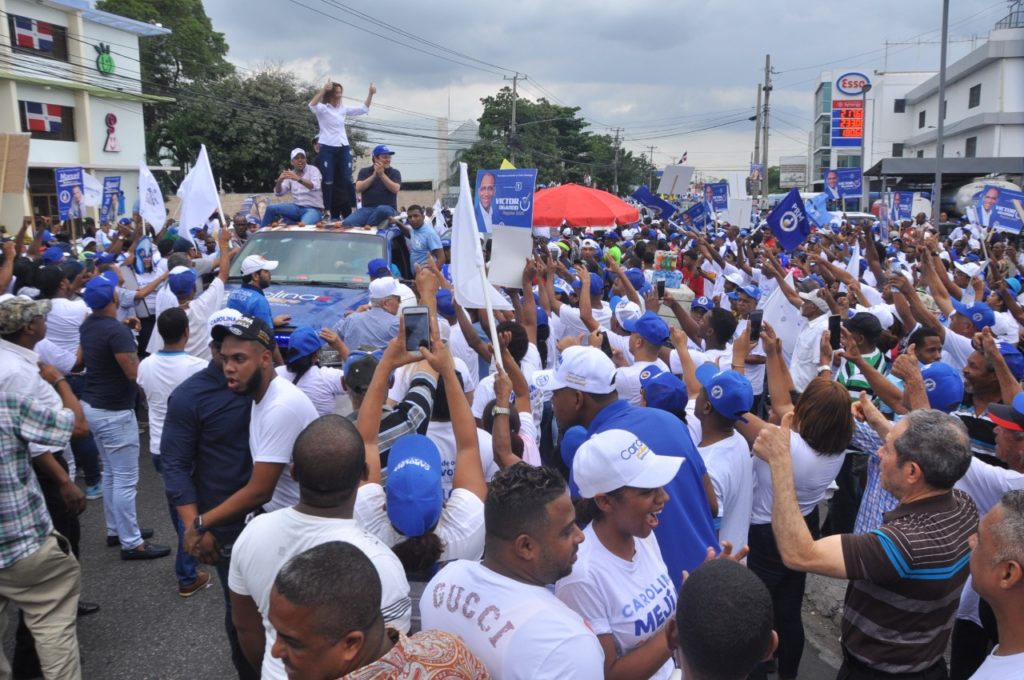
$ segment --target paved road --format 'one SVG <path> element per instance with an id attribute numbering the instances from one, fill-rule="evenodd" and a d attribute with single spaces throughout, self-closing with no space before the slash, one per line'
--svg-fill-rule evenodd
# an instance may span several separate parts
<path id="1" fill-rule="evenodd" d="M 90 680 L 221 680 L 235 677 L 223 628 L 224 607 L 221 586 L 213 570 L 211 586 L 187 599 L 179 597 L 173 569 L 173 556 L 156 560 L 125 562 L 120 560 L 118 548 L 106 548 L 102 501 L 89 501 L 87 511 L 81 516 L 82 532 L 81 546 L 83 569 L 82 599 L 100 604 L 102 608 L 97 614 L 80 619 L 78 631 L 83 661 L 83 677 Z M 162 482 L 150 463 L 148 449 L 143 449 L 137 505 L 140 525 L 155 529 L 154 542 L 173 543 L 174 532 L 168 514 Z M 823 661 L 813 643 L 815 636 L 809 635 L 801 665 L 800 680 L 831 680 L 836 675 L 836 666 Z M 14 621 L 9 623 L 4 647 L 9 659 L 12 652 Z M 805 618 L 805 625 L 816 625 L 813 619 Z"/>

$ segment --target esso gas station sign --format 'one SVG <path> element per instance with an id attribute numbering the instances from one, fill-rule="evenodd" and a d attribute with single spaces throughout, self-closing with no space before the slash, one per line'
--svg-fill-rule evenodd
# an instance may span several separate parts
<path id="1" fill-rule="evenodd" d="M 863 94 L 866 88 L 870 87 L 870 79 L 864 74 L 857 72 L 850 72 L 844 74 L 837 78 L 836 83 L 836 87 L 839 92 L 848 96 L 859 96 Z"/>

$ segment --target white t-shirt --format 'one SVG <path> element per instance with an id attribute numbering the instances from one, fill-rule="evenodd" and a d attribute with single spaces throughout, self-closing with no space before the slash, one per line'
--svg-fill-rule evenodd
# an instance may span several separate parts
<path id="1" fill-rule="evenodd" d="M 167 403 L 172 392 L 190 376 L 206 367 L 208 363 L 182 351 L 166 353 L 162 351 L 142 359 L 137 370 L 137 383 L 143 389 L 148 403 L 150 452 L 154 455 L 159 455 L 161 451 L 160 446 L 163 426 L 167 411 Z"/>
<path id="2" fill-rule="evenodd" d="M 52 298 L 51 303 L 51 309 L 47 316 L 47 329 L 46 338 L 66 352 L 76 353 L 80 344 L 80 337 L 79 330 L 81 325 L 91 312 L 85 302 L 80 299 Z"/>
<path id="3" fill-rule="evenodd" d="M 809 322 L 797 337 L 789 368 L 795 389 L 802 393 L 807 387 L 818 375 L 817 369 L 820 364 L 820 344 L 823 333 L 828 330 L 830 314 L 822 314 Z"/>
<path id="4" fill-rule="evenodd" d="M 442 482 L 446 499 L 451 496 L 457 451 L 454 433 L 451 422 L 431 421 L 428 425 L 426 436 L 434 442 L 440 453 L 442 468 Z M 494 460 L 491 435 L 483 429 L 476 428 L 481 464 L 483 468 L 485 480 L 489 482 L 500 468 Z"/>
<path id="5" fill-rule="evenodd" d="M 1024 677 L 1024 652 L 1005 656 L 997 656 L 998 644 L 969 680 L 1006 680 Z"/>
<path id="6" fill-rule="evenodd" d="M 590 332 L 581 319 L 579 309 L 562 304 L 558 316 L 564 326 L 561 337 L 582 335 L 587 336 Z M 599 325 L 606 330 L 610 329 L 612 311 L 609 304 L 604 303 L 601 308 L 592 308 L 592 316 Z"/>
<path id="7" fill-rule="evenodd" d="M 342 371 L 335 368 L 314 365 L 304 374 L 297 384 L 298 388 L 308 397 L 317 411 L 321 416 L 335 413 L 337 406 L 336 398 L 344 393 L 341 386 Z M 295 374 L 285 366 L 279 366 L 275 369 L 278 376 L 290 383 L 294 384 Z"/>
<path id="8" fill-rule="evenodd" d="M 65 350 L 45 337 L 36 344 L 34 349 L 39 356 L 39 360 L 52 365 L 66 375 L 71 372 L 77 361 L 77 353 Z"/>
<path id="9" fill-rule="evenodd" d="M 185 351 L 189 354 L 208 362 L 213 358 L 209 349 L 210 339 L 208 323 L 212 314 L 224 307 L 224 284 L 219 278 L 215 278 L 208 288 L 190 301 L 185 309 L 189 324 L 189 337 L 186 343 Z M 146 350 L 152 354 L 163 348 L 162 338 L 158 332 L 153 332 Z"/>
<path id="10" fill-rule="evenodd" d="M 444 550 L 438 562 L 460 559 L 479 560 L 483 554 L 485 534 L 483 501 L 475 494 L 465 489 L 455 489 L 446 502 L 437 525 L 433 532 L 444 542 Z M 353 515 L 360 525 L 389 547 L 403 542 L 406 538 L 393 527 L 387 515 L 385 490 L 380 484 L 368 483 L 359 487 Z"/>
<path id="11" fill-rule="evenodd" d="M 958 372 L 962 372 L 971 354 L 975 351 L 973 347 L 971 339 L 957 334 L 947 327 L 945 331 L 945 336 L 942 349 L 945 355 L 944 360 Z"/>
<path id="12" fill-rule="evenodd" d="M 626 561 L 610 552 L 601 542 L 590 523 L 583 531 L 585 539 L 581 545 L 571 574 L 556 583 L 555 592 L 558 598 L 585 619 L 596 635 L 612 634 L 619 656 L 623 656 L 656 634 L 675 613 L 677 596 L 673 581 L 662 558 L 656 536 L 652 533 L 645 539 L 634 538 L 636 552 L 632 560 Z M 664 680 L 670 677 L 675 667 L 671 658 L 650 678 Z"/>
<path id="13" fill-rule="evenodd" d="M 403 401 L 409 392 L 412 378 L 416 371 L 416 364 L 407 364 L 396 369 L 393 374 L 393 382 L 388 392 L 388 400 L 397 403 Z M 468 394 L 476 389 L 477 385 L 469 380 L 466 376 L 471 376 L 471 372 L 466 363 L 458 357 L 453 355 L 453 362 L 456 372 L 462 379 L 464 392 Z M 438 378 L 439 385 L 442 379 Z"/>
<path id="14" fill-rule="evenodd" d="M 657 358 L 653 361 L 640 360 L 629 366 L 616 369 L 615 378 L 615 387 L 620 399 L 625 399 L 631 406 L 640 406 L 641 394 L 640 374 L 652 365 L 663 371 L 668 371 L 669 367 L 661 360 Z"/>
<path id="15" fill-rule="evenodd" d="M 718 534 L 720 540 L 729 540 L 736 551 L 747 544 L 753 498 L 753 464 L 749 446 L 745 438 L 735 431 L 730 437 L 705 447 L 697 447 L 704 461 L 716 495 L 721 523 Z"/>
<path id="16" fill-rule="evenodd" d="M 265 394 L 259 402 L 253 401 L 249 430 L 250 446 L 254 463 L 275 463 L 284 465 L 271 501 L 263 506 L 267 512 L 295 505 L 299 499 L 298 483 L 291 476 L 289 467 L 292 461 L 292 452 L 295 440 L 305 427 L 319 416 L 311 401 L 298 387 L 283 379 L 276 377 L 271 381 Z"/>
<path id="17" fill-rule="evenodd" d="M 755 397 L 761 395 L 764 391 L 766 367 L 765 363 L 758 364 L 745 364 L 744 369 L 744 374 L 751 383 Z M 766 355 L 760 340 L 751 348 L 749 356 L 766 358 Z M 741 333 L 745 332 L 748 320 L 740 320 L 734 333 L 733 340 L 739 337 Z M 730 366 L 719 366 L 727 369 L 731 367 L 731 355 L 730 358 Z"/>
<path id="18" fill-rule="evenodd" d="M 730 370 L 733 353 L 730 345 L 723 349 L 712 349 L 699 352 L 689 351 L 694 362 L 696 369 L 705 363 L 712 363 L 717 365 L 720 370 Z M 682 375 L 684 371 L 677 351 L 673 351 L 670 356 L 670 367 L 672 372 L 677 375 Z"/>
<path id="19" fill-rule="evenodd" d="M 479 356 L 475 350 L 470 347 L 458 323 L 450 324 L 449 348 L 454 359 L 460 359 L 466 366 L 468 370 L 468 376 L 463 374 L 464 386 L 472 386 L 466 391 L 472 391 L 479 381 Z M 444 320 L 439 318 L 439 322 Z"/>
<path id="20" fill-rule="evenodd" d="M 500 575 L 478 562 L 461 560 L 451 563 L 437 573 L 426 586 L 420 602 L 423 629 L 437 629 L 460 636 L 469 649 L 483 662 L 494 677 L 506 680 L 591 680 L 604 677 L 604 653 L 597 638 L 585 621 L 544 587 L 525 583 Z"/>
<path id="21" fill-rule="evenodd" d="M 790 444 L 796 496 L 802 515 L 807 516 L 823 498 L 828 487 L 835 478 L 843 464 L 845 454 L 827 455 L 819 454 L 807 444 L 797 432 L 792 431 Z M 771 524 L 773 493 L 770 468 L 762 459 L 754 459 L 754 488 L 751 524 Z"/>
<path id="22" fill-rule="evenodd" d="M 229 587 L 232 592 L 251 597 L 256 604 L 262 616 L 266 640 L 262 668 L 262 679 L 286 680 L 287 676 L 283 663 L 270 653 L 277 633 L 268 618 L 271 589 L 278 572 L 290 558 L 313 547 L 332 541 L 343 541 L 356 547 L 370 559 L 378 573 L 382 587 L 381 610 L 386 624 L 407 633 L 411 624 L 411 609 L 410 588 L 400 561 L 389 548 L 371 534 L 363 530 L 354 519 L 327 518 L 308 515 L 290 507 L 258 516 L 249 522 L 233 546 L 229 576 Z"/>

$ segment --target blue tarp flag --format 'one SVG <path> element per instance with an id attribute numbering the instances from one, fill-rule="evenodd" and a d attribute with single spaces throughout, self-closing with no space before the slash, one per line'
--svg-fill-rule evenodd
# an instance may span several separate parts
<path id="1" fill-rule="evenodd" d="M 703 201 L 697 203 L 683 213 L 690 217 L 692 225 L 696 228 L 704 230 L 711 222 L 712 218 L 709 212 L 707 203 Z"/>
<path id="2" fill-rule="evenodd" d="M 810 233 L 811 226 L 798 190 L 794 187 L 777 205 L 767 217 L 767 222 L 771 230 L 785 251 L 791 252 L 804 242 Z"/>
<path id="3" fill-rule="evenodd" d="M 653 194 L 646 185 L 642 185 L 630 196 L 643 205 L 653 210 L 659 218 L 668 219 L 674 215 L 677 209 L 673 204 Z"/>
<path id="4" fill-rule="evenodd" d="M 824 227 L 830 224 L 831 218 L 827 208 L 828 197 L 825 193 L 821 193 L 814 197 L 805 201 L 805 206 L 809 219 L 819 228 Z"/>

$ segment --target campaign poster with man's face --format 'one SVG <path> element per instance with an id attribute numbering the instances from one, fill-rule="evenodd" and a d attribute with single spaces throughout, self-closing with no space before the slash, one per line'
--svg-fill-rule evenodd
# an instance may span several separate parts
<path id="1" fill-rule="evenodd" d="M 504 226 L 532 228 L 533 200 L 536 181 L 536 169 L 510 169 L 506 170 L 480 170 L 477 174 L 475 192 L 475 209 L 479 232 L 491 233 L 494 226 Z"/>
<path id="2" fill-rule="evenodd" d="M 83 194 L 82 190 L 83 180 L 83 170 L 80 166 L 72 168 L 58 168 L 54 170 L 59 217 L 63 221 L 82 217 L 82 204 Z"/>
<path id="3" fill-rule="evenodd" d="M 1024 193 L 993 185 L 986 185 L 978 196 L 975 208 L 979 224 L 984 227 L 1015 234 L 1020 234 L 1024 224 Z"/>

